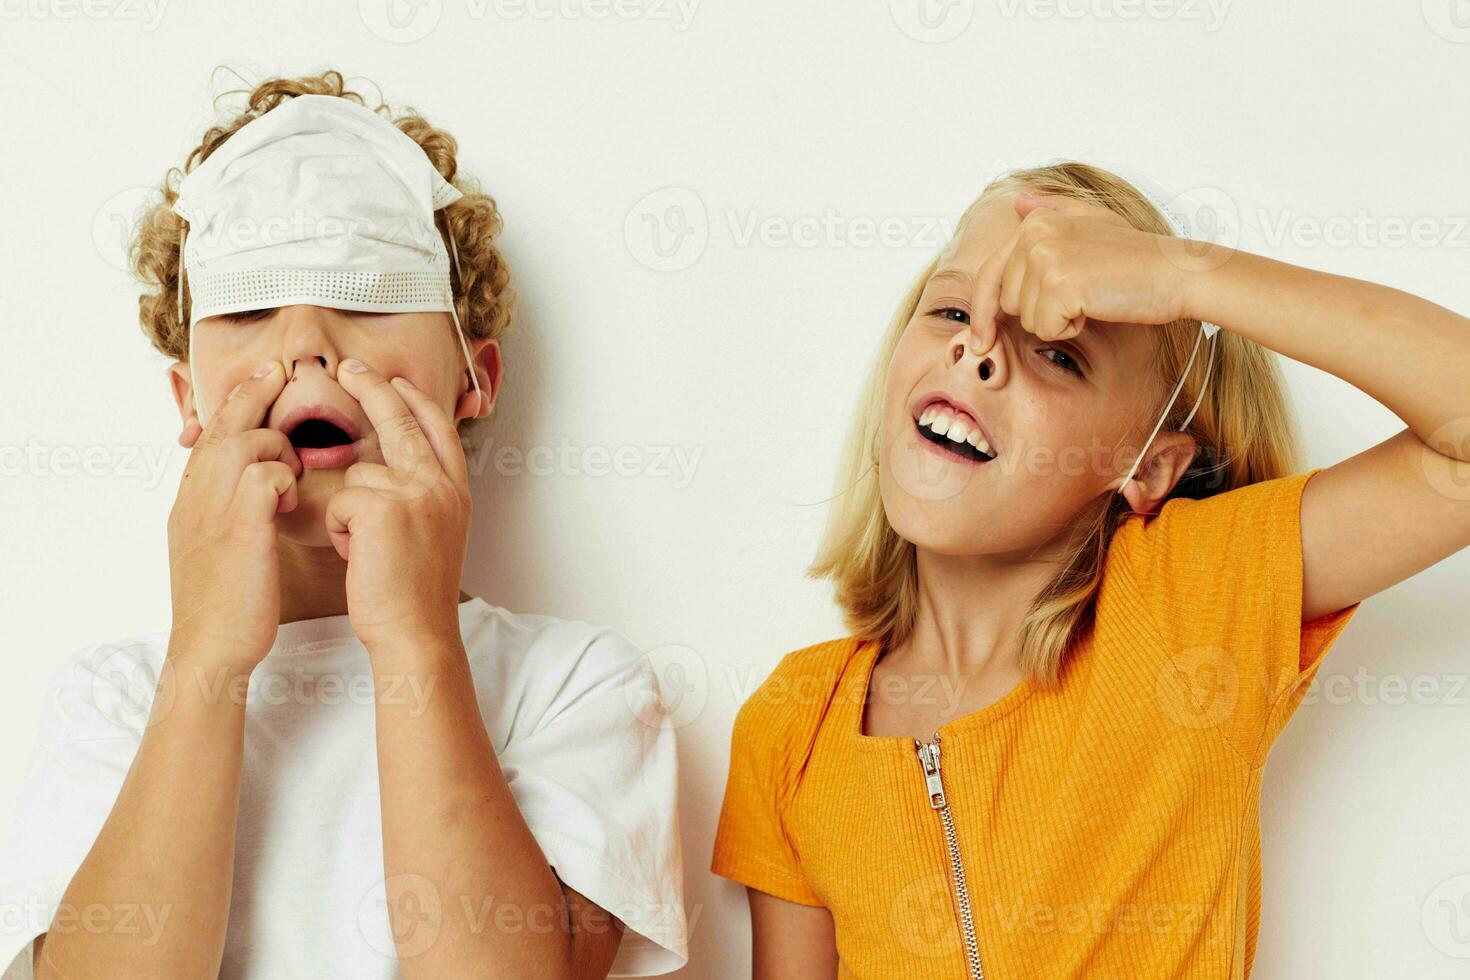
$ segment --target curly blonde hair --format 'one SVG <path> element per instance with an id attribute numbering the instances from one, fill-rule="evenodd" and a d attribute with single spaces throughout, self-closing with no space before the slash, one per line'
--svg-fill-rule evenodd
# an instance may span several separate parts
<path id="1" fill-rule="evenodd" d="M 436 128 L 410 107 L 397 116 L 381 101 L 370 107 L 359 92 L 348 89 L 342 73 L 330 69 L 320 74 L 293 78 L 270 78 L 249 89 L 246 107 L 225 122 L 211 126 L 180 167 L 172 167 L 163 175 L 161 200 L 146 209 L 136 225 L 129 249 L 129 266 L 145 288 L 139 299 L 140 327 L 156 350 L 172 359 L 188 360 L 189 326 L 180 320 L 176 299 L 180 269 L 179 242 L 183 220 L 172 210 L 182 178 L 211 155 L 240 128 L 298 94 L 326 95 L 349 99 L 385 117 L 420 146 L 443 178 L 464 195 L 435 214 L 435 220 L 448 250 L 452 235 L 462 277 L 455 289 L 457 311 L 467 339 L 499 339 L 511 321 L 515 296 L 509 285 L 510 273 L 494 239 L 503 226 L 495 200 L 483 191 L 475 178 L 458 174 L 457 141 L 445 130 Z M 465 439 L 477 420 L 472 418 L 459 421 L 459 433 Z M 235 89 L 220 94 L 218 100 L 246 89 Z"/>

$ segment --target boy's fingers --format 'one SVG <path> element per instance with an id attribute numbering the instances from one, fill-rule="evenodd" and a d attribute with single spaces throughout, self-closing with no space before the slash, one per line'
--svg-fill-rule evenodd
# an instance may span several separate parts
<path id="1" fill-rule="evenodd" d="M 467 465 L 457 431 L 442 408 L 421 390 L 406 383 L 406 379 L 396 378 L 391 382 L 419 423 L 445 473 L 457 482 L 467 481 Z"/>
<path id="2" fill-rule="evenodd" d="M 236 386 L 217 409 L 199 440 L 205 443 L 218 443 L 232 434 L 259 427 L 271 405 L 279 394 L 284 385 L 285 374 L 280 361 L 272 360 L 262 365 L 255 376 L 246 379 Z"/>
<path id="3" fill-rule="evenodd" d="M 215 455 L 224 461 L 211 470 L 219 483 L 219 491 L 222 498 L 221 506 L 229 506 L 236 493 L 236 489 L 246 471 L 254 464 L 266 462 L 279 462 L 294 479 L 302 474 L 304 467 L 287 436 L 275 429 L 257 428 L 235 434 L 227 439 Z"/>
<path id="4" fill-rule="evenodd" d="M 294 509 L 299 501 L 295 476 L 290 467 L 281 461 L 269 459 L 250 463 L 242 473 L 231 505 L 232 521 L 241 528 L 271 526 L 277 513 Z"/>
<path id="5" fill-rule="evenodd" d="M 362 405 L 372 425 L 384 458 L 389 466 L 421 476 L 425 467 L 439 468 L 433 449 L 416 418 L 399 393 L 382 375 L 363 364 L 361 371 L 353 371 L 349 368 L 362 362 L 349 359 L 338 366 L 337 379 L 344 389 Z"/>
<path id="6" fill-rule="evenodd" d="M 359 461 L 346 468 L 343 483 L 345 487 L 361 486 L 381 492 L 395 499 L 408 499 L 422 495 L 426 489 L 413 475 L 376 462 Z"/>
<path id="7" fill-rule="evenodd" d="M 343 487 L 332 495 L 328 502 L 324 522 L 335 550 L 344 561 L 350 561 L 349 548 L 352 522 L 363 508 L 370 506 L 377 491 L 363 486 Z"/>

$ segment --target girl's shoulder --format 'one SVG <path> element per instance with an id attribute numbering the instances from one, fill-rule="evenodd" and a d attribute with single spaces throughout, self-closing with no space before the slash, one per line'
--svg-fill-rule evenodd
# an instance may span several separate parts
<path id="1" fill-rule="evenodd" d="M 828 640 L 789 652 L 783 656 L 771 672 L 743 703 L 736 718 L 734 739 L 738 742 L 783 745 L 798 752 L 808 748 L 838 695 L 841 680 L 853 658 L 865 643 L 855 635 Z"/>

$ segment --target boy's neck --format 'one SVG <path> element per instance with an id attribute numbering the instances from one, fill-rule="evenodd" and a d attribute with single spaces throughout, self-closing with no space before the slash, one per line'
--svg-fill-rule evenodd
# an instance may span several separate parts
<path id="1" fill-rule="evenodd" d="M 347 565 L 332 547 L 306 548 L 282 538 L 279 542 L 280 586 L 280 622 L 285 623 L 349 613 L 345 582 Z M 462 603 L 474 598 L 460 589 L 457 602 Z"/>

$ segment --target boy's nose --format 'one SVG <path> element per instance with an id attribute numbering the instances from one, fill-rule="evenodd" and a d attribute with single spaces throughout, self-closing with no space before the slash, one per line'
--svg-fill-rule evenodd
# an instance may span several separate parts
<path id="1" fill-rule="evenodd" d="M 288 383 L 297 380 L 299 376 L 299 371 L 303 365 L 315 365 L 321 368 L 328 377 L 335 377 L 335 371 L 327 356 L 322 354 L 292 357 L 289 363 Z"/>

